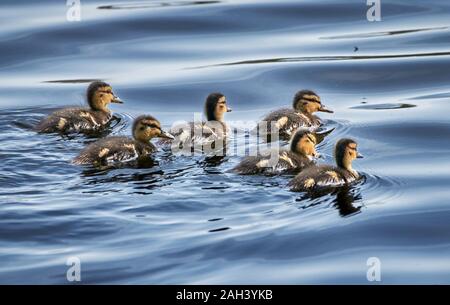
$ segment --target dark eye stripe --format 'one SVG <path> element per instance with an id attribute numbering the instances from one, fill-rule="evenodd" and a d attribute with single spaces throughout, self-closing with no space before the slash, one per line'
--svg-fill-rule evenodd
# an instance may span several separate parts
<path id="1" fill-rule="evenodd" d="M 307 135 L 307 137 L 311 142 L 315 143 L 315 142 L 311 137 L 310 135 Z"/>
<path id="2" fill-rule="evenodd" d="M 305 98 L 301 100 L 308 102 L 317 103 L 321 105 L 321 102 L 316 100 L 310 99 L 305 99 Z"/>

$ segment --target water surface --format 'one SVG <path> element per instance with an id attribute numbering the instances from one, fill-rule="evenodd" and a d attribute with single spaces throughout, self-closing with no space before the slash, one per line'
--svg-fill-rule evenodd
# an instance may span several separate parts
<path id="1" fill-rule="evenodd" d="M 66 283 L 67 259 L 74 256 L 82 261 L 82 283 L 172 283 L 231 284 L 366 283 L 367 258 L 377 257 L 382 261 L 382 283 L 450 283 L 450 119 L 450 4 L 446 1 L 382 1 L 382 22 L 367 22 L 365 1 L 243 1 L 82 1 L 81 22 L 67 22 L 65 1 L 4 1 L 0 3 L 0 262 L 0 283 Z M 111 83 L 126 104 L 112 107 L 121 121 L 112 128 L 113 135 L 129 135 L 133 118 L 142 113 L 154 114 L 167 128 L 176 121 L 193 119 L 193 113 L 201 111 L 206 94 L 217 90 L 225 93 L 234 111 L 226 117 L 233 126 L 259 118 L 273 108 L 290 105 L 293 94 L 303 88 L 315 89 L 335 114 L 322 114 L 328 125 L 337 128 L 318 148 L 331 164 L 333 144 L 342 136 L 356 139 L 365 158 L 355 162 L 355 169 L 365 174 L 364 182 L 315 199 L 288 191 L 286 185 L 290 177 L 242 177 L 227 173 L 241 158 L 232 155 L 222 160 L 206 160 L 202 157 L 176 157 L 161 149 L 148 167 L 97 170 L 70 165 L 70 161 L 93 138 L 38 135 L 29 128 L 56 108 L 67 105 L 83 105 L 86 85 L 97 78 Z"/>

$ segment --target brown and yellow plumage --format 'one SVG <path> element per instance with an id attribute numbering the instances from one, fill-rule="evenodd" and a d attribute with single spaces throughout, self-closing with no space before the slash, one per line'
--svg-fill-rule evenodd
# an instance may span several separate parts
<path id="1" fill-rule="evenodd" d="M 335 146 L 335 152 L 336 166 L 326 165 L 311 166 L 301 172 L 288 183 L 292 191 L 314 191 L 320 189 L 332 187 L 337 187 L 352 183 L 360 177 L 358 173 L 352 168 L 352 161 L 357 158 L 362 158 L 362 155 L 359 154 L 357 150 L 357 145 L 355 141 L 350 139 L 340 139 Z"/>
<path id="2" fill-rule="evenodd" d="M 293 102 L 293 108 L 283 108 L 273 111 L 266 115 L 262 121 L 257 125 L 259 135 L 264 140 L 268 142 L 274 141 L 277 137 L 277 132 L 279 140 L 289 140 L 297 128 L 305 127 L 318 128 L 322 123 L 319 117 L 312 114 L 319 111 L 332 113 L 332 111 L 328 109 L 322 104 L 319 96 L 312 91 L 308 90 L 303 90 L 296 93 Z"/>
<path id="3" fill-rule="evenodd" d="M 87 146 L 73 161 L 74 164 L 84 164 L 103 165 L 116 162 L 128 162 L 149 155 L 157 150 L 155 146 L 150 141 L 151 139 L 156 137 L 167 138 L 172 138 L 174 137 L 162 130 L 159 121 L 149 115 L 144 115 L 135 119 L 132 129 L 133 134 L 133 138 L 117 136 L 101 139 Z"/>
<path id="4" fill-rule="evenodd" d="M 87 100 L 90 108 L 79 108 L 81 107 L 66 108 L 55 111 L 41 121 L 35 128 L 36 131 L 43 133 L 59 133 L 63 134 L 76 133 L 90 133 L 102 130 L 112 118 L 111 112 L 107 107 L 109 103 L 122 103 L 122 101 L 113 93 L 110 85 L 106 83 L 98 81 L 91 83 L 87 90 Z"/>

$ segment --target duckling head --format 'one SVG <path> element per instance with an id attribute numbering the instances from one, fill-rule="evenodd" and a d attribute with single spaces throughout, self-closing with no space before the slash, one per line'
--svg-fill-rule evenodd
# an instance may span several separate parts
<path id="1" fill-rule="evenodd" d="M 352 165 L 352 161 L 358 158 L 363 158 L 363 156 L 359 153 L 357 149 L 357 142 L 351 139 L 343 138 L 345 139 L 340 139 L 337 143 L 335 147 L 335 157 L 337 166 L 339 167 L 353 172 Z"/>
<path id="2" fill-rule="evenodd" d="M 333 113 L 333 111 L 329 109 L 322 104 L 319 96 L 314 92 L 310 90 L 301 90 L 296 93 L 293 100 L 293 108 L 297 111 L 304 113 L 311 114 L 315 112 L 324 112 Z"/>
<path id="3" fill-rule="evenodd" d="M 205 110 L 204 110 L 206 117 L 208 121 L 218 121 L 223 122 L 224 120 L 224 114 L 233 110 L 229 107 L 228 107 L 226 102 L 226 98 L 222 93 L 216 92 L 217 93 L 213 93 L 209 94 L 206 100 L 205 105 Z"/>
<path id="4" fill-rule="evenodd" d="M 309 158 L 318 157 L 318 153 L 316 151 L 315 147 L 317 140 L 314 134 L 307 129 L 298 129 L 294 134 L 291 139 L 291 151 L 295 153 L 303 155 Z"/>
<path id="5" fill-rule="evenodd" d="M 142 115 L 135 119 L 132 129 L 134 138 L 138 141 L 143 143 L 147 143 L 153 138 L 157 137 L 161 138 L 174 139 L 174 137 L 169 133 L 161 129 L 161 125 L 159 121 L 152 116 L 148 115 Z"/>
<path id="6" fill-rule="evenodd" d="M 121 104 L 124 102 L 118 98 L 114 93 L 111 86 L 105 82 L 95 81 L 90 84 L 87 90 L 87 100 L 89 105 L 91 109 L 100 111 L 109 112 L 108 104 L 113 103 L 117 103 Z"/>

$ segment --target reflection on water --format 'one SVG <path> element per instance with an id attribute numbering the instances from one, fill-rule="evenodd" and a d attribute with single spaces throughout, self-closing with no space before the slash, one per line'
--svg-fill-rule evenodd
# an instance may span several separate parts
<path id="1" fill-rule="evenodd" d="M 326 204 L 331 205 L 337 209 L 340 216 L 345 217 L 361 212 L 361 205 L 363 201 L 360 185 L 366 183 L 366 178 L 365 176 L 358 182 L 352 185 L 348 185 L 337 188 L 324 188 L 320 190 L 315 190 L 314 192 L 304 193 L 297 197 L 296 201 L 301 209 L 308 209 L 320 205 Z M 372 188 L 375 185 L 371 185 Z"/>
<path id="2" fill-rule="evenodd" d="M 307 209 L 326 202 L 331 198 L 333 205 L 338 211 L 340 216 L 344 217 L 352 215 L 360 212 L 361 206 L 355 205 L 359 202 L 362 202 L 362 196 L 360 192 L 354 194 L 356 189 L 349 186 L 345 186 L 331 191 L 330 190 L 326 191 L 316 192 L 312 194 L 303 195 L 296 199 L 299 203 L 304 202 L 308 200 L 313 201 L 305 205 L 301 205 L 301 209 Z M 328 199 L 323 197 L 328 196 Z"/>
<path id="3" fill-rule="evenodd" d="M 0 30 L 0 262 L 0 283 L 66 283 L 66 257 L 77 256 L 82 260 L 83 283 L 231 283 L 278 284 L 315 283 L 366 283 L 366 259 L 373 256 L 380 258 L 383 268 L 383 283 L 448 283 L 450 269 L 449 186 L 450 37 L 448 19 L 450 4 L 445 1 L 383 1 L 381 22 L 367 22 L 365 3 L 350 1 L 238 1 L 99 1 L 82 4 L 82 21 L 68 23 L 59 3 L 49 0 L 37 4 L 0 3 L 4 25 Z M 335 129 L 317 146 L 324 163 L 333 164 L 333 145 L 340 137 L 354 137 L 365 158 L 354 166 L 366 179 L 351 186 L 316 194 L 291 193 L 286 185 L 292 176 L 238 176 L 229 172 L 241 159 L 234 154 L 223 157 L 173 155 L 166 146 L 143 162 L 99 168 L 73 166 L 70 162 L 80 150 L 99 136 L 131 134 L 132 119 L 145 112 L 157 116 L 166 129 L 176 121 L 191 120 L 193 112 L 201 111 L 206 94 L 216 91 L 224 92 L 234 107 L 227 119 L 234 128 L 233 122 L 255 122 L 277 107 L 290 107 L 293 93 L 304 88 L 316 90 L 324 102 L 335 110 L 335 114 L 320 114 L 327 130 Z M 113 109 L 116 119 L 104 135 L 66 137 L 36 134 L 32 127 L 55 108 L 84 104 L 86 83 L 98 79 L 110 81 L 126 104 Z M 232 140 L 232 150 L 253 140 L 244 134 Z"/>
<path id="4" fill-rule="evenodd" d="M 355 201 L 360 201 L 362 200 L 362 196 L 359 192 L 357 195 L 352 194 L 350 188 L 348 187 L 344 187 L 338 191 L 336 195 L 336 199 L 335 204 L 336 207 L 339 211 L 340 215 L 344 217 L 347 216 L 360 212 L 361 207 L 360 206 L 356 206 L 354 205 Z"/>

